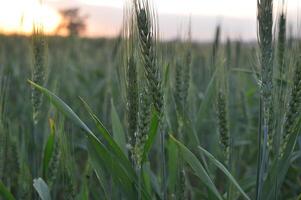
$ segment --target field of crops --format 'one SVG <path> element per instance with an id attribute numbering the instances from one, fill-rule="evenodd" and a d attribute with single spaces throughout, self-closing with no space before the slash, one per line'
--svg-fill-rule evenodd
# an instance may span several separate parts
<path id="1" fill-rule="evenodd" d="M 127 6 L 122 33 L 115 39 L 97 39 L 77 37 L 45 36 L 42 27 L 36 27 L 32 36 L 10 35 L 0 35 L 0 200 L 29 200 L 33 199 L 50 200 L 134 200 L 151 199 L 174 200 L 237 200 L 241 199 L 272 200 L 301 200 L 301 142 L 299 134 L 301 130 L 301 62 L 299 41 L 289 33 L 285 9 L 273 10 L 273 0 L 258 0 L 257 14 L 258 32 L 257 41 L 247 43 L 240 40 L 221 40 L 224 31 L 218 25 L 210 43 L 200 43 L 191 40 L 191 27 L 187 27 L 187 32 L 176 40 L 167 42 L 160 40 L 155 11 L 146 0 L 137 0 Z"/>

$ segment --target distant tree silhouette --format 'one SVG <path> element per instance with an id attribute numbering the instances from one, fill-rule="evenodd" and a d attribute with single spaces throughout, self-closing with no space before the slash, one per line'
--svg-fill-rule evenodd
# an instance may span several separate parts
<path id="1" fill-rule="evenodd" d="M 78 36 L 83 33 L 86 29 L 86 20 L 88 16 L 86 15 L 82 16 L 81 14 L 80 16 L 80 9 L 78 8 L 70 8 L 66 9 L 60 10 L 60 13 L 62 17 L 62 21 L 60 25 L 58 26 L 57 31 L 58 33 L 65 32 L 70 36 Z"/>

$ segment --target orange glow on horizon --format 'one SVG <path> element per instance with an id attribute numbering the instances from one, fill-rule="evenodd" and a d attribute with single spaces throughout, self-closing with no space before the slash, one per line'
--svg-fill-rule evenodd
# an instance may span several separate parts
<path id="1" fill-rule="evenodd" d="M 45 5 L 39 3 L 39 0 L 10 0 L 1 4 L 0 11 L 0 32 L 7 34 L 15 33 L 22 34 L 31 34 L 35 25 L 42 26 L 45 34 L 51 34 L 55 33 L 57 27 L 61 21 L 61 17 L 57 10 Z"/>

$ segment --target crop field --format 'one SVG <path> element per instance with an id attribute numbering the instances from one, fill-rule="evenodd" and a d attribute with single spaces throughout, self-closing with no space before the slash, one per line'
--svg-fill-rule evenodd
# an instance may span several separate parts
<path id="1" fill-rule="evenodd" d="M 276 10 L 272 0 L 257 0 L 257 41 L 250 42 L 230 39 L 222 40 L 223 30 L 218 24 L 210 42 L 199 42 L 192 39 L 191 26 L 184 27 L 185 32 L 175 40 L 161 41 L 157 15 L 151 0 L 134 0 L 128 2 L 124 12 L 123 27 L 118 37 L 110 39 L 81 37 L 77 35 L 63 36 L 51 36 L 44 34 L 43 26 L 35 26 L 32 35 L 0 35 L 0 199 L 9 200 L 191 200 L 301 200 L 301 92 L 301 73 L 300 40 L 290 33 L 285 7 Z"/>

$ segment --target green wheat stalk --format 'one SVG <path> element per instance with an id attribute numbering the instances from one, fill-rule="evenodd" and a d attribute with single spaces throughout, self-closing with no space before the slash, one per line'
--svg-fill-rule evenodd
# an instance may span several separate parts
<path id="1" fill-rule="evenodd" d="M 272 103 L 273 79 L 273 28 L 273 0 L 257 0 L 257 10 L 258 32 L 258 41 L 260 48 L 260 55 L 261 77 L 261 86 L 262 116 L 262 125 L 263 129 L 259 128 L 259 143 L 260 147 L 259 152 L 257 182 L 256 200 L 261 199 L 262 188 L 263 184 L 267 161 L 268 159 L 267 155 L 268 141 L 268 137 L 272 137 L 272 133 L 273 131 L 271 126 L 272 124 L 272 110 L 273 112 Z M 261 138 L 264 140 L 261 143 Z"/>
<path id="2" fill-rule="evenodd" d="M 147 89 L 152 97 L 152 103 L 159 116 L 162 116 L 163 112 L 163 96 L 160 69 L 157 59 L 156 41 L 157 39 L 157 29 L 156 20 L 154 12 L 151 8 L 148 0 L 136 0 L 134 3 L 137 30 L 138 34 L 139 44 L 140 50 L 140 54 L 139 54 L 142 58 L 144 69 L 144 73 L 146 80 L 147 85 Z M 160 145 L 162 165 L 162 198 L 163 200 L 167 199 L 166 185 L 167 181 L 166 167 L 165 148 L 165 135 L 163 130 L 159 130 L 160 132 Z"/>

